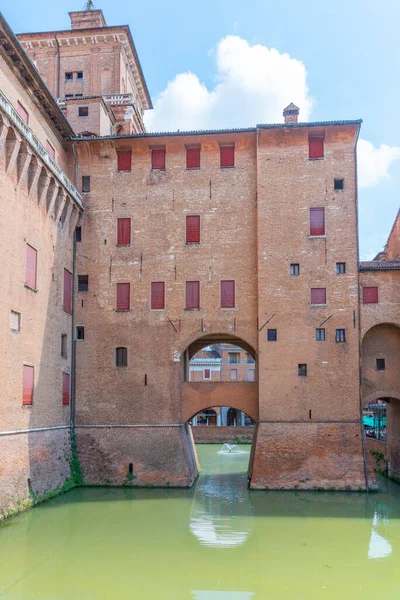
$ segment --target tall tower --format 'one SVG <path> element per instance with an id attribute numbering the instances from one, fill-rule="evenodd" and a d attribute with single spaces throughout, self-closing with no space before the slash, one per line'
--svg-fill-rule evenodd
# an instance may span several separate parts
<path id="1" fill-rule="evenodd" d="M 122 135 L 144 132 L 143 114 L 145 110 L 152 108 L 152 104 L 132 37 L 129 26 L 107 26 L 102 11 L 95 9 L 91 1 L 84 6 L 86 10 L 69 13 L 72 29 L 63 31 L 20 34 L 18 37 L 24 49 L 38 70 L 42 78 L 64 112 L 77 136 Z"/>

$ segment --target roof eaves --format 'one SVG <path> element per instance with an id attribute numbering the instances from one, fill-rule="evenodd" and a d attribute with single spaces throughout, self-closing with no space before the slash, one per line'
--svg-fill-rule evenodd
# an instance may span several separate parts
<path id="1" fill-rule="evenodd" d="M 105 140 L 110 139 L 128 139 L 160 137 L 186 136 L 193 135 L 207 135 L 220 134 L 243 133 L 255 133 L 257 128 L 240 128 L 238 129 L 232 129 L 210 130 L 185 131 L 169 132 L 157 132 L 136 134 L 117 136 L 99 136 L 95 139 L 101 139 Z M 80 138 L 76 141 L 83 141 L 86 139 L 94 139 L 92 138 Z"/>
<path id="2" fill-rule="evenodd" d="M 329 126 L 352 125 L 362 125 L 362 119 L 357 120 L 343 120 L 331 121 L 309 122 L 287 123 L 265 124 L 257 124 L 257 129 L 264 129 L 287 128 L 300 128 L 323 127 Z"/>

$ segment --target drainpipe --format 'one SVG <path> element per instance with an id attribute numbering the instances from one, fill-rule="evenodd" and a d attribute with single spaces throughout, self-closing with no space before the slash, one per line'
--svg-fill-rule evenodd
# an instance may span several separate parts
<path id="1" fill-rule="evenodd" d="M 56 40 L 57 50 L 57 98 L 61 97 L 60 96 L 60 79 L 61 75 L 60 68 L 60 48 L 58 40 L 56 36 L 54 36 L 55 42 Z"/>
<path id="2" fill-rule="evenodd" d="M 70 415 L 71 434 L 74 435 L 75 423 L 75 409 L 76 387 L 76 352 L 75 319 L 75 300 L 76 278 L 76 228 L 73 233 L 73 257 L 72 280 L 72 304 L 71 333 L 72 348 L 71 353 L 71 392 Z M 77 188 L 78 174 L 78 166 L 75 146 L 72 141 L 72 147 L 74 159 L 74 184 Z"/>

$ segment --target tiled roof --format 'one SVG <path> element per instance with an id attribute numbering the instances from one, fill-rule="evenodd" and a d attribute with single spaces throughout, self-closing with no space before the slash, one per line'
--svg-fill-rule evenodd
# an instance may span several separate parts
<path id="1" fill-rule="evenodd" d="M 385 270 L 400 270 L 400 260 L 392 260 L 388 261 L 380 260 L 372 261 L 364 261 L 360 262 L 359 266 L 359 270 L 362 271 Z"/>
<path id="2" fill-rule="evenodd" d="M 199 351 L 194 357 L 194 358 L 199 359 L 205 359 L 216 358 L 220 358 L 220 356 L 218 352 L 214 351 L 209 351 L 201 350 L 203 351 Z"/>

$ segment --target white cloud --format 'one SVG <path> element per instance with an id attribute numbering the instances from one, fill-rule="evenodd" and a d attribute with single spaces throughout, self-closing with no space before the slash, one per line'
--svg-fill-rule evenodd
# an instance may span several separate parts
<path id="1" fill-rule="evenodd" d="M 374 148 L 372 143 L 361 138 L 358 143 L 358 171 L 359 187 L 364 188 L 373 187 L 377 185 L 381 179 L 389 177 L 389 168 L 394 161 L 400 159 L 400 147 L 390 146 L 382 143 L 378 148 Z"/>
<path id="2" fill-rule="evenodd" d="M 244 127 L 254 126 L 258 123 L 267 123 L 282 122 L 282 109 L 293 101 L 300 109 L 300 120 L 308 121 L 313 103 L 306 84 L 307 73 L 304 64 L 298 60 L 262 45 L 252 45 L 238 36 L 227 36 L 218 43 L 216 51 L 216 83 L 212 90 L 208 90 L 195 74 L 189 72 L 178 74 L 156 98 L 154 110 L 146 112 L 145 119 L 146 126 L 149 131 L 191 130 L 195 129 Z"/>

